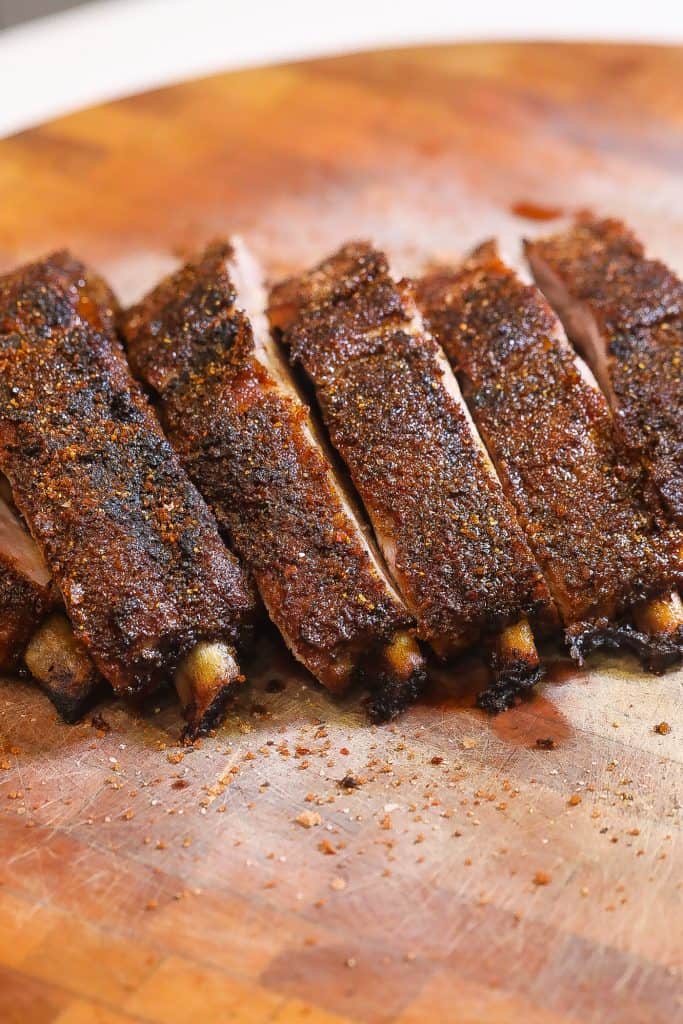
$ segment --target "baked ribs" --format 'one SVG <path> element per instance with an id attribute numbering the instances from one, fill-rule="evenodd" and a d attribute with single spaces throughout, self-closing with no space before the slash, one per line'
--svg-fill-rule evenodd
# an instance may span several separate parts
<path id="1" fill-rule="evenodd" d="M 643 246 L 626 226 L 617 220 L 600 220 L 584 215 L 568 232 L 526 243 L 526 253 L 537 282 L 559 314 L 571 340 L 591 366 L 613 410 L 625 444 L 631 456 L 640 460 L 656 493 L 672 517 L 683 526 L 683 282 L 662 263 L 646 257 Z"/>
<path id="2" fill-rule="evenodd" d="M 479 640 L 496 643 L 496 679 L 480 702 L 496 711 L 512 703 L 517 692 L 540 677 L 539 661 L 528 621 L 553 614 L 546 585 L 473 427 L 444 355 L 424 328 L 408 284 L 392 279 L 385 255 L 363 241 L 347 245 L 311 271 L 276 286 L 270 294 L 269 315 L 272 328 L 312 384 L 327 430 L 367 511 L 388 566 L 418 626 L 418 634 L 442 657 L 452 656 Z"/>
<path id="3" fill-rule="evenodd" d="M 594 647 L 628 645 L 637 651 L 649 668 L 660 669 L 680 656 L 682 639 L 680 605 L 674 590 L 682 579 L 681 538 L 675 529 L 664 528 L 643 500 L 641 474 L 620 448 L 607 403 L 588 368 L 574 353 L 555 315 L 539 291 L 523 283 L 500 259 L 494 243 L 486 243 L 459 268 L 434 269 L 418 285 L 418 302 L 456 370 L 468 405 L 547 580 L 561 614 L 571 652 L 579 659 Z"/>
<path id="4" fill-rule="evenodd" d="M 265 295 L 256 263 L 240 243 L 218 242 L 163 282 L 123 317 L 122 325 L 131 367 L 156 397 L 164 430 L 233 546 L 253 574 L 265 606 L 293 654 L 332 692 L 340 693 L 361 676 L 371 686 L 371 715 L 378 720 L 390 718 L 418 695 L 425 681 L 424 664 L 408 613 L 384 570 L 366 527 L 329 455 L 307 408 L 298 395 L 287 365 L 270 338 L 264 314 Z"/>
<path id="5" fill-rule="evenodd" d="M 132 697 L 147 694 L 173 675 L 192 734 L 214 723 L 241 678 L 234 651 L 254 613 L 254 597 L 244 572 L 223 543 L 210 512 L 186 476 L 140 389 L 133 381 L 114 331 L 115 301 L 105 284 L 65 252 L 0 278 L 0 468 L 10 482 L 14 502 L 24 518 L 59 589 L 73 627 L 99 669 L 118 693 Z"/>

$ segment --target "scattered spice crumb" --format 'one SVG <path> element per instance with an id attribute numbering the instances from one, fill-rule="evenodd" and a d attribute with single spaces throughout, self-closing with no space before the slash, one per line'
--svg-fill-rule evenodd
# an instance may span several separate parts
<path id="1" fill-rule="evenodd" d="M 551 883 L 551 878 L 550 874 L 544 871 L 540 870 L 534 874 L 533 879 L 533 884 L 537 886 L 545 886 Z"/>
<path id="2" fill-rule="evenodd" d="M 101 713 L 97 713 L 91 717 L 91 726 L 104 735 L 109 734 L 112 730 L 111 726 Z"/>
<path id="3" fill-rule="evenodd" d="M 550 737 L 540 737 L 536 739 L 536 748 L 544 750 L 551 750 L 555 749 L 555 742 L 554 738 Z"/>
<path id="4" fill-rule="evenodd" d="M 568 801 L 568 805 L 573 807 L 578 805 L 582 803 L 582 798 L 579 793 L 575 793 L 570 796 Z"/>
<path id="5" fill-rule="evenodd" d="M 462 739 L 462 745 L 464 749 L 473 749 L 477 747 L 477 742 L 475 738 L 467 736 Z"/>
<path id="6" fill-rule="evenodd" d="M 322 821 L 321 815 L 316 812 L 304 811 L 294 819 L 295 823 L 307 829 L 321 825 Z"/>
<path id="7" fill-rule="evenodd" d="M 669 723 L 665 721 L 663 721 L 655 725 L 654 732 L 660 735 L 667 735 L 671 730 Z"/>

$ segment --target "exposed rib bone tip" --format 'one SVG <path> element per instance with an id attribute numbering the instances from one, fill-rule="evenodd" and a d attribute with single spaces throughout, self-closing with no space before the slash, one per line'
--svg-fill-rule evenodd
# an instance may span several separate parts
<path id="1" fill-rule="evenodd" d="M 197 644 L 178 666 L 174 678 L 174 683 L 180 699 L 187 724 L 183 736 L 189 740 L 205 733 L 219 723 L 226 706 L 235 694 L 237 684 L 243 683 L 246 679 L 240 672 L 234 649 L 225 643 L 204 641 Z"/>
<path id="2" fill-rule="evenodd" d="M 386 722 L 398 716 L 423 693 L 427 683 L 426 664 L 425 659 L 414 636 L 409 631 L 399 631 L 383 649 L 378 672 L 369 705 L 369 716 L 374 723 Z"/>
<path id="3" fill-rule="evenodd" d="M 477 696 L 477 705 L 492 714 L 496 714 L 515 705 L 521 697 L 528 695 L 530 691 L 545 675 L 536 646 L 532 630 L 528 620 L 524 617 L 514 624 L 507 627 L 498 635 L 491 659 L 493 678 L 489 686 Z"/>
<path id="4" fill-rule="evenodd" d="M 675 591 L 666 597 L 653 599 L 640 606 L 634 610 L 634 617 L 640 629 L 647 633 L 662 636 L 674 636 L 683 626 L 683 603 L 678 593 Z"/>

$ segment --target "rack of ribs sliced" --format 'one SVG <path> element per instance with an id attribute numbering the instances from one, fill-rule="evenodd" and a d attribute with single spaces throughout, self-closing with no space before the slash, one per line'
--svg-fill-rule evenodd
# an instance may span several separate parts
<path id="1" fill-rule="evenodd" d="M 492 685 L 479 701 L 492 710 L 500 710 L 540 676 L 539 660 L 529 622 L 553 616 L 547 587 L 477 436 L 445 357 L 423 325 L 409 286 L 392 279 L 385 255 L 363 242 L 349 244 L 309 272 L 278 285 L 271 292 L 268 312 L 272 328 L 313 386 L 326 428 L 368 513 L 381 550 L 408 607 L 418 623 L 418 633 L 442 658 L 454 655 L 478 641 L 494 645 L 496 674 Z"/>
<path id="2" fill-rule="evenodd" d="M 139 387 L 134 383 L 114 331 L 115 301 L 106 284 L 64 252 L 0 278 L 0 469 L 9 481 L 14 502 L 23 517 L 62 596 L 72 626 L 102 674 L 119 694 L 138 698 L 173 677 L 192 735 L 214 724 L 242 679 L 234 649 L 249 631 L 256 603 L 246 574 L 224 544 L 208 508 L 186 476 Z"/>
<path id="3" fill-rule="evenodd" d="M 157 395 L 163 429 L 233 545 L 253 574 L 265 606 L 293 654 L 332 692 L 341 693 L 355 679 L 364 678 L 371 688 L 371 715 L 378 720 L 392 717 L 420 692 L 425 681 L 424 660 L 414 636 L 411 618 L 386 573 L 360 513 L 329 456 L 316 424 L 297 392 L 288 368 L 269 336 L 260 271 L 246 248 L 237 241 L 216 243 L 162 283 L 123 317 L 122 326 L 132 371 Z"/>
<path id="4" fill-rule="evenodd" d="M 486 243 L 462 267 L 436 269 L 419 283 L 417 300 L 458 373 L 466 399 L 504 485 L 543 570 L 563 620 L 570 649 L 578 659 L 594 647 L 626 645 L 635 649 L 649 668 L 659 669 L 680 657 L 683 617 L 676 592 L 683 571 L 680 534 L 662 524 L 644 503 L 639 468 L 626 458 L 619 444 L 608 405 L 588 367 L 575 355 L 558 321 L 539 290 L 523 283 L 500 259 L 494 243 Z"/>
<path id="5" fill-rule="evenodd" d="M 683 282 L 660 261 L 647 258 L 642 244 L 624 224 L 615 220 L 599 220 L 585 215 L 567 232 L 526 243 L 526 253 L 536 280 L 559 315 L 570 338 L 591 367 L 609 401 L 629 453 L 643 464 L 651 484 L 670 515 L 683 526 Z"/>

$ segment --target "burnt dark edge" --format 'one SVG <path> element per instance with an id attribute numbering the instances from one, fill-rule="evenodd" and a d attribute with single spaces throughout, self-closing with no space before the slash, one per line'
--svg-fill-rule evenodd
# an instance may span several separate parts
<path id="1" fill-rule="evenodd" d="M 578 623 L 565 631 L 565 639 L 571 658 L 581 665 L 590 653 L 599 650 L 617 650 L 625 648 L 636 654 L 646 670 L 655 674 L 661 674 L 668 668 L 683 660 L 683 625 L 670 635 L 649 635 L 638 630 L 631 624 L 610 624 Z"/>
<path id="2" fill-rule="evenodd" d="M 86 688 L 76 695 L 67 694 L 56 687 L 52 688 L 38 681 L 29 674 L 29 678 L 38 684 L 39 688 L 46 694 L 58 712 L 63 721 L 70 725 L 75 724 L 107 694 L 109 687 L 103 678 Z"/>
<path id="3" fill-rule="evenodd" d="M 222 687 L 198 722 L 191 721 L 195 709 L 194 704 L 190 704 L 183 712 L 187 722 L 181 733 L 181 742 L 190 744 L 199 737 L 207 735 L 211 730 L 221 724 L 228 705 L 232 704 L 243 689 L 244 678 L 230 682 Z"/>
<path id="4" fill-rule="evenodd" d="M 372 690 L 368 706 L 368 716 L 375 725 L 390 721 L 402 714 L 409 705 L 414 703 L 424 693 L 427 683 L 427 672 L 423 669 L 414 671 L 407 679 L 398 679 L 388 673 L 380 673 Z"/>
<path id="5" fill-rule="evenodd" d="M 493 663 L 494 675 L 489 685 L 477 695 L 476 706 L 490 714 L 496 715 L 517 705 L 521 700 L 529 697 L 533 687 L 545 677 L 545 671 L 543 666 L 538 664 L 530 665 L 521 661 L 515 667 L 506 669 L 504 673 L 496 674 L 495 663 Z"/>

